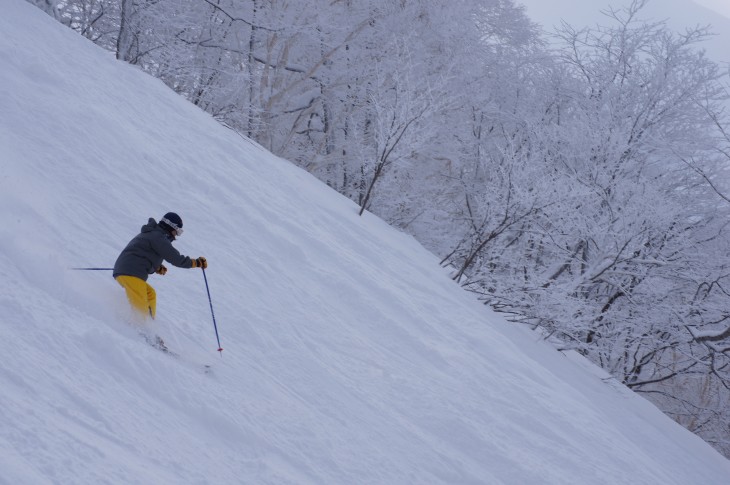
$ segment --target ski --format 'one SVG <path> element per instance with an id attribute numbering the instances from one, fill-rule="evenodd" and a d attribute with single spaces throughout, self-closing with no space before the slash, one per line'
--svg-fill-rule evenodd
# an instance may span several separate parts
<path id="1" fill-rule="evenodd" d="M 139 333 L 144 339 L 147 344 L 156 349 L 169 356 L 179 360 L 184 362 L 184 360 L 180 354 L 169 349 L 160 336 L 156 335 L 153 337 L 142 332 Z M 211 375 L 213 371 L 211 364 L 200 364 L 203 372 L 207 375 Z"/>

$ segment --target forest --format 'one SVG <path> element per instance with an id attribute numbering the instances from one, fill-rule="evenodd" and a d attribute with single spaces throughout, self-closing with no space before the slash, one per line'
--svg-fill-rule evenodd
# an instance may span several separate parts
<path id="1" fill-rule="evenodd" d="M 305 169 L 332 188 L 413 237 L 439 257 L 456 282 L 512 322 L 532 327 L 561 350 L 576 350 L 730 458 L 730 226 L 730 139 L 728 73 L 704 55 L 702 44 L 712 33 L 708 26 L 691 26 L 681 32 L 671 31 L 664 22 L 641 16 L 647 0 L 628 0 L 623 8 L 607 8 L 601 26 L 580 29 L 566 24 L 546 35 L 514 0 L 142 0 L 28 0 L 115 56 L 155 77 L 232 130 Z"/>

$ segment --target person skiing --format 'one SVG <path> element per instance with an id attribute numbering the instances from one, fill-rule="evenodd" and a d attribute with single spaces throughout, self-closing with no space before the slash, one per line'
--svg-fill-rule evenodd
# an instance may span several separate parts
<path id="1" fill-rule="evenodd" d="M 114 265 L 113 276 L 118 283 L 125 289 L 127 298 L 132 306 L 145 320 L 148 314 L 154 320 L 156 313 L 156 293 L 153 287 L 147 283 L 148 276 L 153 273 L 165 275 L 168 269 L 162 264 L 164 260 L 177 267 L 184 268 L 207 268 L 207 262 L 204 257 L 192 258 L 182 255 L 173 247 L 172 242 L 183 233 L 183 222 L 179 215 L 168 211 L 158 223 L 152 218 L 141 228 L 141 232 L 129 242 L 120 254 Z"/>

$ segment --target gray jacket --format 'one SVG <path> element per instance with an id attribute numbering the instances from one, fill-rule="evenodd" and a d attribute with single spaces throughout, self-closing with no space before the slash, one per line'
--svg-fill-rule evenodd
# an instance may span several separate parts
<path id="1" fill-rule="evenodd" d="M 114 265 L 113 276 L 125 275 L 137 277 L 146 281 L 149 275 L 155 272 L 161 265 L 164 260 L 175 266 L 183 268 L 192 268 L 191 257 L 181 255 L 172 245 L 174 237 L 161 228 L 154 219 L 150 218 L 147 224 L 141 228 L 141 233 L 131 240 L 119 256 Z"/>

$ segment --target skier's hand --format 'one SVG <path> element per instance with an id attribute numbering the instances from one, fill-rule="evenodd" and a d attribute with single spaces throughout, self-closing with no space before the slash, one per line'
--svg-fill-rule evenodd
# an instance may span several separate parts
<path id="1" fill-rule="evenodd" d="M 192 266 L 190 267 L 194 268 L 199 267 L 205 270 L 208 266 L 206 258 L 202 257 L 198 257 L 200 258 L 194 259 L 192 261 Z"/>
<path id="2" fill-rule="evenodd" d="M 164 265 L 161 265 L 156 271 L 157 274 L 164 275 L 166 274 L 168 270 L 167 269 Z"/>

